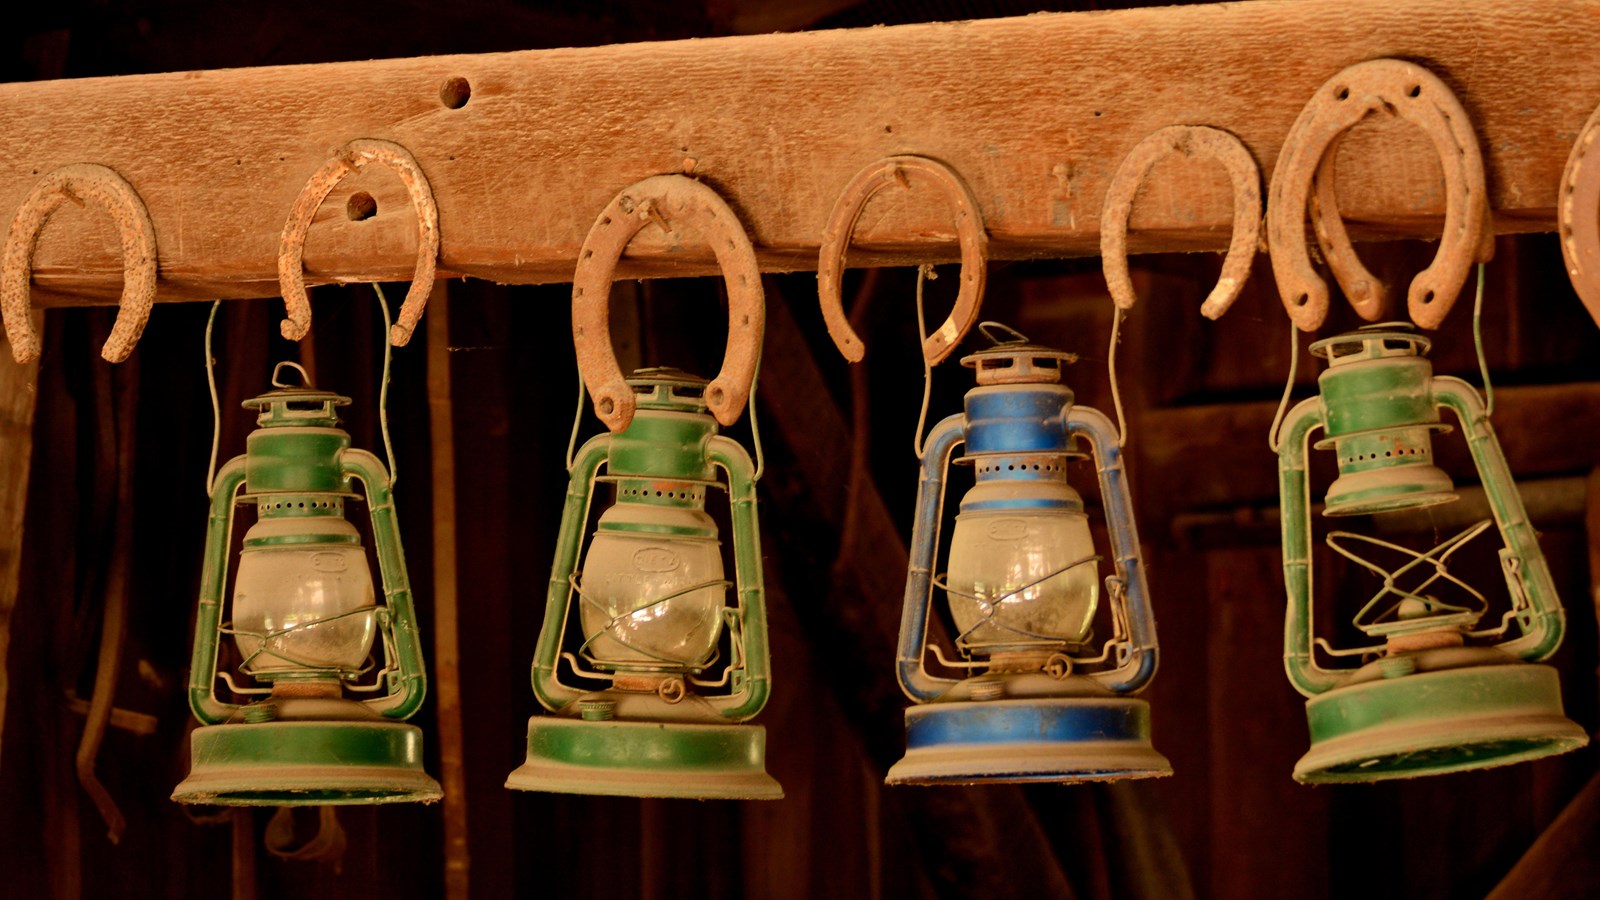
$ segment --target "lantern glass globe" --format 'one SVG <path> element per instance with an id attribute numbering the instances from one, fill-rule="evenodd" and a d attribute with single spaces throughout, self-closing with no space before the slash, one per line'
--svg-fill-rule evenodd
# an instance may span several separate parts
<path id="1" fill-rule="evenodd" d="M 949 551 L 948 597 L 954 621 L 965 648 L 990 653 L 1035 649 L 1046 643 L 1082 644 L 1087 638 L 1098 601 L 1099 586 L 1092 539 L 1086 516 L 1081 512 L 1050 511 L 1021 514 L 1014 510 L 965 512 L 957 517 Z"/>
<path id="2" fill-rule="evenodd" d="M 255 674 L 282 674 L 310 668 L 333 668 L 355 673 L 365 664 L 375 637 L 375 591 L 367 560 L 353 525 L 337 516 L 260 520 L 248 531 L 240 558 L 233 598 L 233 624 L 235 644 Z M 309 536 L 311 542 L 293 542 Z"/>

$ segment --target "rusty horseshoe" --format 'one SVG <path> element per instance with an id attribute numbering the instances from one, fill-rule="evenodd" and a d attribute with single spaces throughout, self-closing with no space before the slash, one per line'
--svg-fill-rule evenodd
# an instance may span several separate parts
<path id="1" fill-rule="evenodd" d="M 1259 242 L 1261 215 L 1260 171 L 1248 149 L 1232 134 L 1212 127 L 1179 125 L 1162 128 L 1143 139 L 1122 161 L 1108 188 L 1101 219 L 1101 251 L 1104 276 L 1117 308 L 1132 309 L 1136 299 L 1129 274 L 1127 258 L 1127 231 L 1135 195 L 1154 165 L 1169 154 L 1216 160 L 1227 170 L 1233 189 L 1233 232 L 1218 281 L 1201 306 L 1201 314 L 1210 319 L 1218 319 L 1237 298 L 1249 274 L 1250 267 Z"/>
<path id="2" fill-rule="evenodd" d="M 155 230 L 146 207 L 133 187 L 120 174 L 100 164 L 78 163 L 56 168 L 38 181 L 23 202 L 12 221 L 0 269 L 0 314 L 17 363 L 27 363 L 39 357 L 40 343 L 29 318 L 29 289 L 33 258 L 41 230 L 52 214 L 69 199 L 80 205 L 89 200 L 107 211 L 117 226 L 122 248 L 124 283 L 117 317 L 100 355 L 113 364 L 126 360 L 144 330 L 156 293 L 158 258 Z"/>
<path id="3" fill-rule="evenodd" d="M 956 303 L 945 322 L 924 339 L 923 356 L 931 366 L 946 358 L 978 319 L 985 286 L 988 242 L 979 206 L 971 190 L 955 171 L 934 159 L 912 155 L 897 155 L 880 160 L 859 171 L 844 189 L 831 211 L 819 253 L 818 276 L 819 299 L 829 334 L 842 355 L 850 362 L 859 362 L 865 354 L 864 344 L 850 325 L 842 307 L 841 280 L 847 247 L 868 200 L 889 185 L 909 187 L 912 176 L 928 179 L 941 189 L 954 208 L 961 258 L 960 286 Z"/>
<path id="4" fill-rule="evenodd" d="M 1351 65 L 1323 84 L 1302 111 L 1287 136 L 1269 187 L 1267 224 L 1272 263 L 1280 294 L 1292 321 L 1304 332 L 1320 327 L 1328 311 L 1328 287 L 1311 266 L 1304 237 L 1304 222 L 1309 208 L 1316 237 L 1338 282 L 1358 314 L 1371 322 L 1382 314 L 1386 286 L 1366 269 L 1353 251 L 1335 202 L 1333 149 L 1345 132 L 1370 115 L 1382 112 L 1399 116 L 1420 128 L 1431 140 L 1442 164 L 1447 196 L 1444 228 L 1435 260 L 1410 282 L 1407 307 L 1413 321 L 1422 328 L 1437 328 L 1456 299 L 1474 263 L 1488 261 L 1493 250 L 1491 221 L 1481 153 L 1467 114 L 1444 81 L 1418 65 L 1397 59 L 1379 59 Z"/>
<path id="5" fill-rule="evenodd" d="M 359 139 L 350 141 L 311 176 L 294 203 L 283 230 L 278 257 L 279 282 L 288 315 L 279 328 L 286 339 L 299 341 L 310 331 L 311 309 L 307 294 L 302 261 L 307 235 L 315 213 L 335 186 L 348 175 L 375 161 L 382 164 L 396 174 L 407 189 L 416 212 L 419 226 L 417 260 L 410 287 L 390 334 L 390 343 L 396 347 L 407 345 L 433 287 L 440 242 L 437 207 L 427 179 L 411 153 L 399 144 L 383 140 Z"/>
<path id="6" fill-rule="evenodd" d="M 1562 179 L 1558 207 L 1560 241 L 1569 276 L 1575 290 L 1595 321 L 1600 325 L 1600 146 L 1600 107 L 1597 108 L 1585 125 L 1570 153 Z"/>
<path id="7" fill-rule="evenodd" d="M 733 210 L 711 187 L 680 174 L 649 177 L 625 188 L 603 210 L 583 242 L 573 279 L 572 331 L 580 373 L 592 394 L 596 414 L 612 432 L 621 432 L 632 422 L 636 397 L 620 369 L 609 333 L 609 295 L 616 265 L 630 240 L 652 221 L 667 229 L 690 225 L 706 237 L 714 252 L 728 290 L 728 333 L 722 369 L 705 390 L 706 405 L 721 425 L 730 426 L 739 419 L 751 391 L 764 330 L 765 309 L 758 263 L 750 241 Z"/>

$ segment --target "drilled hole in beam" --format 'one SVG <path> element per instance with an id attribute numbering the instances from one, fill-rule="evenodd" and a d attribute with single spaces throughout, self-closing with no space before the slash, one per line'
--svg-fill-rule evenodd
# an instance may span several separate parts
<path id="1" fill-rule="evenodd" d="M 451 77 L 444 82 L 440 90 L 440 100 L 443 106 L 450 109 L 459 109 L 465 106 L 471 97 L 471 86 L 467 79 L 460 77 Z"/>
<path id="2" fill-rule="evenodd" d="M 346 214 L 348 219 L 352 221 L 362 221 L 374 217 L 377 213 L 377 202 L 368 192 L 356 192 L 349 197 L 346 206 Z"/>

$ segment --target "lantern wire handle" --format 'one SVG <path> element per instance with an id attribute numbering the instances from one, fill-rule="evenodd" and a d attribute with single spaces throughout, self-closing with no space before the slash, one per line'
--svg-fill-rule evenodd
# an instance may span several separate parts
<path id="1" fill-rule="evenodd" d="M 916 430 L 913 436 L 913 447 L 916 458 L 922 460 L 925 447 L 924 430 L 931 397 L 931 377 L 932 365 L 926 354 L 921 354 L 923 373 L 923 389 L 921 405 Z M 926 280 L 937 280 L 933 265 L 924 263 L 919 265 L 916 287 L 916 308 L 919 346 L 924 345 L 927 339 L 924 303 L 924 285 Z"/>
<path id="2" fill-rule="evenodd" d="M 756 405 L 756 390 L 762 359 L 761 349 L 758 345 L 751 379 L 750 390 L 748 400 L 748 413 L 755 459 L 755 470 L 752 476 L 752 483 L 758 482 L 764 472 L 764 453 L 759 430 Z"/>
<path id="3" fill-rule="evenodd" d="M 1494 395 L 1482 339 L 1481 318 L 1485 287 L 1485 264 L 1479 263 L 1477 267 L 1477 281 L 1473 317 L 1474 340 L 1486 398 L 1485 403 L 1485 418 L 1492 416 L 1494 409 Z"/>
<path id="4" fill-rule="evenodd" d="M 220 439 L 221 422 L 220 417 L 220 406 L 215 375 L 215 361 L 212 349 L 212 339 L 214 323 L 221 301 L 218 299 L 214 301 L 208 316 L 204 337 L 204 345 L 207 380 L 213 415 L 213 430 L 205 489 L 207 498 L 211 496 L 213 490 Z"/>
<path id="5" fill-rule="evenodd" d="M 1114 305 L 1114 315 L 1109 344 L 1107 359 L 1107 366 L 1112 399 L 1118 427 L 1117 448 L 1125 447 L 1127 434 L 1127 430 L 1116 367 L 1116 353 L 1120 340 L 1120 328 L 1126 312 L 1120 305 Z"/>
<path id="6" fill-rule="evenodd" d="M 578 366 L 577 383 L 577 400 L 566 455 L 566 469 L 570 472 L 574 464 L 574 458 L 586 397 L 586 390 L 583 378 L 581 366 Z"/>
<path id="7" fill-rule="evenodd" d="M 1289 369 L 1283 392 L 1268 435 L 1269 449 L 1276 454 L 1279 450 L 1280 444 L 1279 435 L 1291 396 L 1299 363 L 1299 341 L 1296 327 L 1292 319 L 1289 330 L 1291 341 L 1291 351 Z"/>
<path id="8" fill-rule="evenodd" d="M 373 287 L 377 296 L 383 319 L 383 339 L 384 355 L 379 400 L 379 411 L 380 427 L 387 458 L 389 475 L 388 486 L 393 487 L 398 477 L 397 467 L 391 439 L 387 413 L 387 406 L 392 354 L 392 343 L 389 337 L 391 326 L 390 309 L 380 284 L 374 282 Z"/>

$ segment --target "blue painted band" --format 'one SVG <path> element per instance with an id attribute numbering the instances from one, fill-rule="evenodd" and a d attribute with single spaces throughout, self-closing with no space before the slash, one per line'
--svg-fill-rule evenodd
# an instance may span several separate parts
<path id="1" fill-rule="evenodd" d="M 1072 404 L 1072 392 L 1061 385 L 1001 385 L 974 388 L 965 396 L 966 444 L 967 452 L 972 455 L 991 453 L 1037 453 L 1066 452 L 1069 444 L 1063 412 Z"/>
<path id="2" fill-rule="evenodd" d="M 1117 698 L 1051 698 L 1036 700 L 1007 700 L 928 704 L 907 709 L 907 749 L 919 749 L 955 744 L 992 744 L 1024 742 L 1095 742 L 1118 741 L 1148 743 L 1150 737 L 1149 706 L 1139 701 Z"/>

